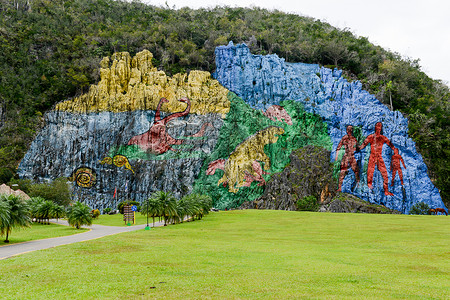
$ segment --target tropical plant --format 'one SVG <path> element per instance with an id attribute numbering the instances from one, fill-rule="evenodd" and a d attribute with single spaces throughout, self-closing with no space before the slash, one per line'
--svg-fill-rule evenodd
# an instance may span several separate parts
<path id="1" fill-rule="evenodd" d="M 155 217 L 162 217 L 162 208 L 159 201 L 157 197 L 157 193 L 154 193 L 149 199 L 142 204 L 141 209 L 141 214 L 143 215 L 147 215 L 147 217 L 152 217 L 153 221 L 153 227 L 155 224 Z"/>
<path id="2" fill-rule="evenodd" d="M 66 215 L 66 211 L 64 207 L 60 205 L 55 204 L 53 207 L 52 212 L 52 218 L 56 218 L 57 220 L 64 217 Z"/>
<path id="3" fill-rule="evenodd" d="M 171 192 L 167 192 L 159 191 L 152 194 L 152 198 L 156 199 L 158 202 L 160 206 L 161 211 L 161 215 L 164 219 L 164 226 L 167 226 L 168 223 L 176 221 L 178 217 L 177 212 L 177 201 L 176 199 Z"/>
<path id="4" fill-rule="evenodd" d="M 3 210 L 2 216 L 3 214 L 0 226 L 0 235 L 6 235 L 5 243 L 9 243 L 9 235 L 13 228 L 20 227 L 29 227 L 31 224 L 31 219 L 29 213 L 29 209 L 27 203 L 19 197 L 15 195 L 0 195 L 0 202 L 3 202 L 1 210 Z"/>
<path id="5" fill-rule="evenodd" d="M 39 213 L 39 209 L 43 202 L 44 203 L 46 201 L 44 198 L 40 197 L 33 197 L 27 201 L 28 204 L 30 212 L 30 217 L 36 221 L 34 222 L 41 222 L 41 219 Z"/>
<path id="6" fill-rule="evenodd" d="M 88 226 L 92 225 L 92 220 L 91 211 L 90 207 L 80 202 L 76 202 L 72 207 L 70 207 L 67 213 L 68 221 L 69 225 L 77 228 L 78 229 L 83 225 L 88 225 Z"/>
<path id="7" fill-rule="evenodd" d="M 46 200 L 39 205 L 38 212 L 39 219 L 43 220 L 44 222 L 44 224 L 50 224 L 50 218 L 52 218 L 55 205 L 55 203 L 51 201 L 47 200 Z"/>
<path id="8" fill-rule="evenodd" d="M 428 214 L 429 209 L 430 209 L 429 205 L 423 202 L 419 202 L 417 203 L 411 207 L 409 214 L 414 215 L 424 215 Z"/>

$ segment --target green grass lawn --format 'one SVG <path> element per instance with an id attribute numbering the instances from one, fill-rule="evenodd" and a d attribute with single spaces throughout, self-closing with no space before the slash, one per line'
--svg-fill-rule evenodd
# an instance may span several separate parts
<path id="1" fill-rule="evenodd" d="M 9 236 L 10 243 L 4 243 L 5 236 L 0 236 L 0 247 L 6 245 L 34 240 L 64 236 L 85 232 L 88 229 L 80 229 L 78 230 L 72 227 L 64 226 L 55 224 L 45 225 L 38 223 L 34 223 L 30 228 L 14 228 Z"/>
<path id="2" fill-rule="evenodd" d="M 243 210 L 213 213 L 198 221 L 111 236 L 91 241 L 20 255 L 0 262 L 0 295 L 9 299 L 234 299 L 242 298 L 265 299 L 349 299 L 387 299 L 450 299 L 450 218 L 443 216 L 376 215 L 362 214 L 335 214 L 300 212 Z"/>
<path id="3" fill-rule="evenodd" d="M 93 220 L 93 224 L 103 225 L 110 226 L 127 226 L 123 220 L 123 215 L 121 214 L 115 214 L 113 215 L 101 215 L 96 219 Z M 136 225 L 139 225 L 146 224 L 147 220 L 147 217 L 139 212 L 135 212 L 135 221 Z M 152 218 L 150 216 L 149 221 L 149 225 L 152 226 L 153 222 Z M 155 222 L 159 221 L 156 217 Z"/>

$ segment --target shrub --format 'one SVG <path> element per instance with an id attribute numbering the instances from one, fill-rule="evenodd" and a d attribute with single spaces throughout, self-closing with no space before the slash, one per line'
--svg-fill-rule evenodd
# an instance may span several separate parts
<path id="1" fill-rule="evenodd" d="M 91 212 L 92 217 L 93 219 L 97 219 L 100 215 L 100 211 L 97 209 L 93 209 Z"/>
<path id="2" fill-rule="evenodd" d="M 317 211 L 319 207 L 319 205 L 315 196 L 311 195 L 309 195 L 298 200 L 296 204 L 297 204 L 297 206 L 298 210 L 303 211 Z"/>
<path id="3" fill-rule="evenodd" d="M 411 207 L 409 214 L 414 215 L 424 215 L 428 214 L 429 209 L 430 209 L 429 205 L 423 202 L 419 202 L 417 203 Z"/>
<path id="4" fill-rule="evenodd" d="M 83 225 L 91 225 L 92 223 L 92 217 L 90 212 L 91 210 L 88 206 L 79 202 L 77 202 L 71 207 L 70 207 L 67 213 L 68 221 L 69 225 L 77 228 L 78 229 Z"/>
<path id="5" fill-rule="evenodd" d="M 111 214 L 109 213 L 113 210 L 112 209 L 108 207 L 109 208 L 105 208 L 103 211 L 103 214 Z"/>

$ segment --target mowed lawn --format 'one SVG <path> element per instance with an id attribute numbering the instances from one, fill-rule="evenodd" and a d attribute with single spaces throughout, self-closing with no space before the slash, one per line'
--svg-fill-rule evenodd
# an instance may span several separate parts
<path id="1" fill-rule="evenodd" d="M 0 296 L 9 299 L 243 299 L 293 299 L 297 298 L 334 299 L 384 299 L 388 298 L 409 299 L 450 299 L 450 217 L 441 216 L 342 214 L 274 211 L 239 210 L 213 213 L 198 221 L 111 236 L 95 240 L 26 254 L 0 261 Z"/>
<path id="2" fill-rule="evenodd" d="M 14 228 L 9 236 L 10 243 L 6 243 L 4 242 L 6 235 L 0 236 L 0 247 L 12 244 L 25 242 L 35 240 L 57 237 L 71 235 L 80 233 L 85 232 L 89 229 L 78 229 L 78 230 L 72 227 L 54 224 L 33 223 L 32 227 L 18 228 Z M 1 284 L 1 278 L 0 281 Z"/>

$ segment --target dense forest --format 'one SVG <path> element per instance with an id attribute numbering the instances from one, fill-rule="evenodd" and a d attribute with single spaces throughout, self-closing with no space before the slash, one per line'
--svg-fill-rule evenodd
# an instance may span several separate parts
<path id="1" fill-rule="evenodd" d="M 439 189 L 446 205 L 450 206 L 450 178 L 449 87 L 439 81 L 432 79 L 422 72 L 418 61 L 390 52 L 372 44 L 364 37 L 358 37 L 348 30 L 341 30 L 313 18 L 257 8 L 240 8 L 220 7 L 194 10 L 187 8 L 175 9 L 150 6 L 137 1 L 130 2 L 106 0 L 0 0 L 0 183 L 10 181 L 35 135 L 43 125 L 43 114 L 58 102 L 84 93 L 99 80 L 98 65 L 102 58 L 118 51 L 127 51 L 132 55 L 144 49 L 150 50 L 154 55 L 154 65 L 170 74 L 196 69 L 214 72 L 214 50 L 216 46 L 226 44 L 231 40 L 235 43 L 245 42 L 254 54 L 277 54 L 288 62 L 314 63 L 329 67 L 342 69 L 348 80 L 361 80 L 363 87 L 392 109 L 401 111 L 409 120 L 409 133 L 429 168 L 429 176 Z"/>

